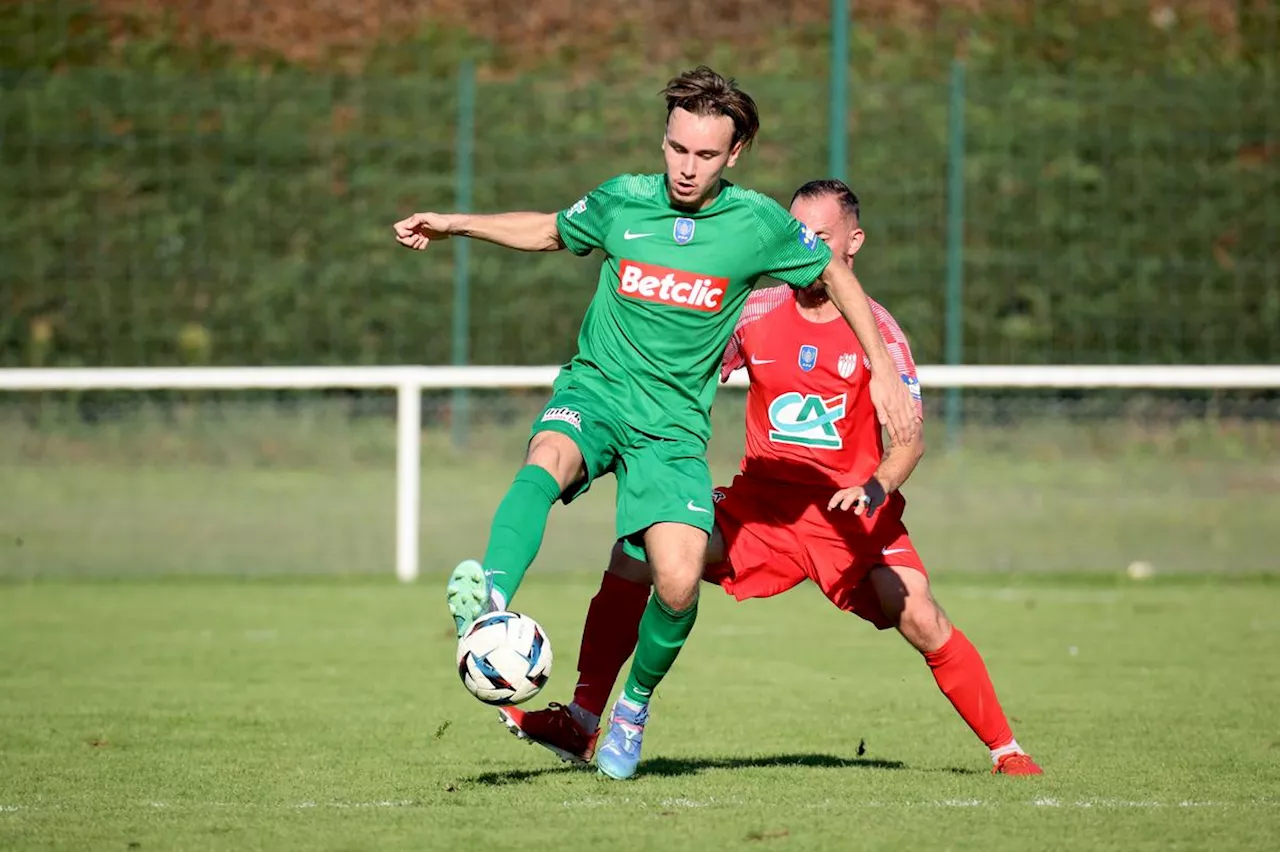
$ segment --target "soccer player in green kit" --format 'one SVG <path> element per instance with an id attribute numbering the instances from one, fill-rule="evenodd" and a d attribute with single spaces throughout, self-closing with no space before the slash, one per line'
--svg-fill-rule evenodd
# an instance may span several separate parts
<path id="1" fill-rule="evenodd" d="M 599 248 L 604 255 L 597 290 L 586 311 L 575 356 L 562 368 L 546 406 L 533 425 L 525 462 L 494 515 L 483 563 L 468 559 L 453 569 L 446 596 L 459 636 L 483 613 L 508 608 L 541 543 L 550 509 L 557 499 L 569 504 L 605 472 L 617 477 L 616 533 L 626 552 L 652 566 L 655 593 L 642 616 L 633 664 L 596 762 L 604 774 L 621 780 L 635 773 L 650 696 L 671 667 L 694 624 L 704 555 L 713 523 L 712 484 L 705 454 L 721 357 L 745 300 L 760 278 L 767 275 L 799 288 L 820 279 L 870 357 L 872 401 L 894 444 L 908 442 L 919 427 L 918 411 L 883 342 L 865 294 L 849 267 L 833 257 L 825 243 L 772 199 L 723 180 L 723 170 L 733 166 L 760 128 L 755 102 L 732 81 L 703 66 L 676 76 L 666 86 L 667 122 L 662 142 L 666 172 L 612 178 L 560 213 L 521 212 L 489 215 L 418 213 L 394 224 L 397 241 L 419 251 L 438 239 L 463 235 L 524 251 L 568 250 L 581 257 Z"/>

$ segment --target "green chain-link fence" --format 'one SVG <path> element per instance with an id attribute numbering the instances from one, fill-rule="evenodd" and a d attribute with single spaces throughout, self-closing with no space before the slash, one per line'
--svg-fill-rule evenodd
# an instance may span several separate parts
<path id="1" fill-rule="evenodd" d="M 8 84 L 0 109 L 4 133 L 0 225 L 9 308 L 0 327 L 0 358 L 6 366 L 447 362 L 451 350 L 452 255 L 447 247 L 421 256 L 396 249 L 388 225 L 409 210 L 455 207 L 456 82 L 410 78 L 353 80 L 282 74 L 269 79 L 82 70 L 54 76 L 29 75 Z M 996 75 L 970 71 L 963 97 L 964 361 L 972 363 L 1268 363 L 1280 358 L 1280 137 L 1275 116 L 1280 90 L 1268 77 L 1213 75 L 1136 79 Z M 947 228 L 948 85 L 944 83 L 864 84 L 857 93 L 850 179 L 862 196 L 868 243 L 858 262 L 868 287 L 892 305 L 926 363 L 943 359 Z M 576 85 L 552 78 L 476 86 L 474 209 L 558 209 L 612 173 L 660 168 L 658 74 L 632 87 Z M 471 259 L 470 357 L 481 364 L 552 363 L 568 355 L 594 279 L 590 260 L 522 255 L 476 244 Z M 765 133 L 733 177 L 785 201 L 796 184 L 825 173 L 826 111 L 810 85 L 764 77 L 747 80 L 763 106 Z"/>

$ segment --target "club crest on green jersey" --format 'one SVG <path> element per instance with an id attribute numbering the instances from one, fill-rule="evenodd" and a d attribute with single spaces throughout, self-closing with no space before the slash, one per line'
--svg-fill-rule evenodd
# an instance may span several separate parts
<path id="1" fill-rule="evenodd" d="M 684 245 L 690 242 L 694 236 L 695 224 L 693 219 L 685 217 L 680 217 L 675 220 L 673 228 L 673 238 L 676 243 L 680 245 Z"/>
<path id="2" fill-rule="evenodd" d="M 769 437 L 772 442 L 824 449 L 842 449 L 843 441 L 836 424 L 846 416 L 846 394 L 841 394 L 825 399 L 816 394 L 802 394 L 798 392 L 789 392 L 776 397 L 767 409 L 771 427 Z"/>

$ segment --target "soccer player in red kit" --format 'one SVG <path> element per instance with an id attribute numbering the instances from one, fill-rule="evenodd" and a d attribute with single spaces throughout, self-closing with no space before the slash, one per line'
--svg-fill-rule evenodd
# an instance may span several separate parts
<path id="1" fill-rule="evenodd" d="M 740 600 L 773 596 L 811 579 L 838 608 L 855 614 L 882 630 L 893 627 L 921 653 L 942 692 L 989 750 L 996 774 L 1039 775 L 1042 771 L 1015 741 L 979 652 L 943 612 L 930 593 L 928 575 L 901 519 L 906 503 L 899 489 L 924 453 L 922 437 L 886 450 L 867 386 L 869 369 L 858 341 L 819 286 L 796 291 L 778 286 L 750 296 L 722 360 L 722 378 L 745 366 L 750 376 L 746 418 L 746 448 L 740 472 L 730 485 L 714 490 L 715 530 L 708 548 L 704 577 Z M 610 565 L 588 611 L 579 658 L 579 680 L 571 706 L 553 704 L 539 712 L 502 707 L 501 718 L 512 731 L 574 762 L 589 763 L 595 751 L 600 719 L 618 675 L 636 645 L 638 623 L 649 596 L 649 568 L 615 546 Z M 856 195 L 841 181 L 823 180 L 803 185 L 792 198 L 791 213 L 850 263 L 863 242 Z M 897 369 L 919 403 L 919 386 L 908 343 L 890 313 L 872 302 L 873 314 Z M 640 743 L 642 726 L 621 741 Z"/>

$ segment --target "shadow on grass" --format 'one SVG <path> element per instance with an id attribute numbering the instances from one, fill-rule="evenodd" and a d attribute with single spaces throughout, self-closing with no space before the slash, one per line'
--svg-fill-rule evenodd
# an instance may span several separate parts
<path id="1" fill-rule="evenodd" d="M 947 767 L 935 769 L 927 770 L 926 771 L 966 776 L 981 775 L 988 773 L 984 771 L 966 767 Z"/>
<path id="2" fill-rule="evenodd" d="M 893 760 L 843 758 L 827 754 L 785 754 L 749 757 L 703 758 L 655 758 L 642 762 L 637 777 L 674 777 L 694 775 L 706 770 L 793 767 L 828 769 L 856 768 L 861 769 L 894 770 L 907 768 L 902 762 Z M 503 772 L 487 772 L 468 778 L 461 779 L 461 783 L 472 783 L 493 786 L 520 783 L 545 776 L 581 772 L 596 772 L 594 767 L 566 767 L 562 766 L 536 770 L 515 770 Z"/>

